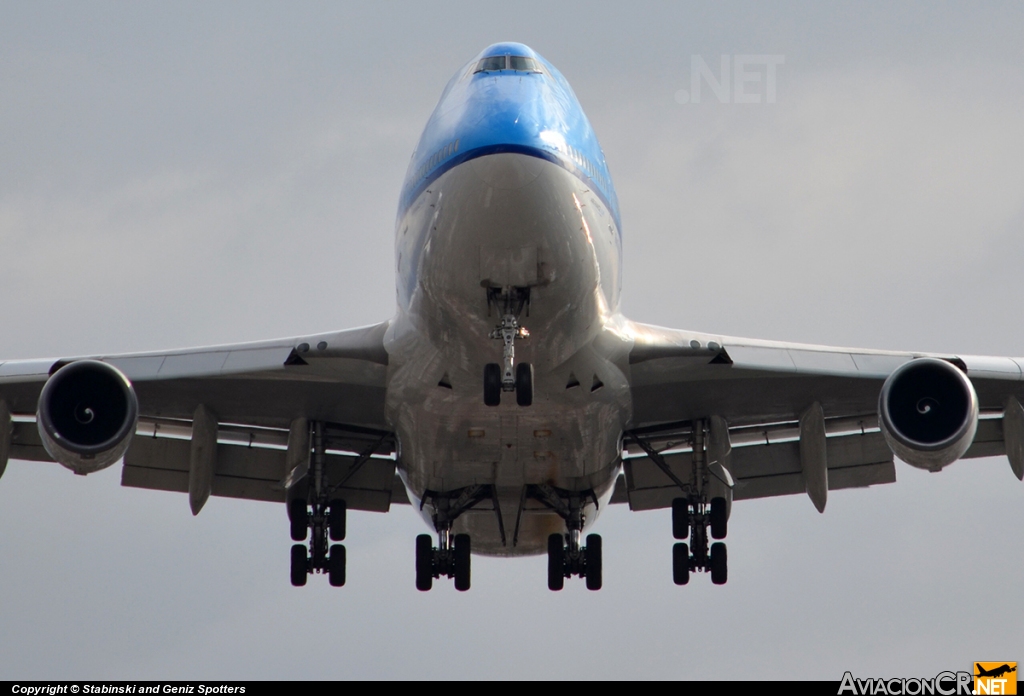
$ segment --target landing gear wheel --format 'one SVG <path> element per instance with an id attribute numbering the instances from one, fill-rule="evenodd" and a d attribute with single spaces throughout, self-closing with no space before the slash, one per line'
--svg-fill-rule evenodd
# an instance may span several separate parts
<path id="1" fill-rule="evenodd" d="M 428 591 L 432 588 L 433 574 L 433 558 L 434 552 L 432 544 L 432 538 L 429 534 L 417 535 L 416 542 L 415 562 L 416 580 L 416 589 L 422 591 Z"/>
<path id="2" fill-rule="evenodd" d="M 551 534 L 548 538 L 548 588 L 553 591 L 558 591 L 562 590 L 564 586 L 565 551 L 563 535 L 559 534 Z"/>
<path id="3" fill-rule="evenodd" d="M 305 541 L 308 531 L 308 511 L 306 501 L 299 499 L 294 499 L 289 502 L 287 510 L 290 522 L 290 530 L 292 541 Z"/>
<path id="4" fill-rule="evenodd" d="M 727 535 L 727 504 L 725 498 L 721 497 L 716 497 L 711 500 L 710 509 L 710 520 L 711 536 L 715 539 L 724 539 Z"/>
<path id="5" fill-rule="evenodd" d="M 717 585 L 724 585 L 727 581 L 727 552 L 725 543 L 718 542 L 711 545 L 710 554 L 710 565 L 712 582 Z"/>
<path id="6" fill-rule="evenodd" d="M 689 560 L 690 562 L 688 545 L 685 543 L 676 543 L 673 547 L 672 561 L 673 565 L 673 580 L 676 585 L 686 585 L 689 581 L 689 573 L 690 571 Z"/>
<path id="7" fill-rule="evenodd" d="M 329 584 L 334 587 L 340 587 L 345 584 L 346 576 L 346 549 L 344 545 L 338 544 L 330 546 L 328 565 L 328 574 Z"/>
<path id="8" fill-rule="evenodd" d="M 339 499 L 335 499 L 330 502 L 329 507 L 329 517 L 328 522 L 329 530 L 329 534 L 331 541 L 344 541 L 346 534 L 346 510 L 347 508 L 345 500 Z"/>
<path id="9" fill-rule="evenodd" d="M 532 405 L 533 395 L 533 369 L 531 363 L 520 363 L 516 366 L 515 385 L 516 397 L 518 405 L 523 407 Z"/>
<path id="10" fill-rule="evenodd" d="M 470 536 L 467 534 L 458 534 L 454 536 L 453 550 L 454 572 L 454 581 L 455 589 L 461 592 L 466 591 L 470 589 L 471 568 L 471 549 Z"/>
<path id="11" fill-rule="evenodd" d="M 674 538 L 678 540 L 689 538 L 689 516 L 688 501 L 683 498 L 674 498 L 672 504 L 672 526 Z"/>
<path id="12" fill-rule="evenodd" d="M 487 363 L 484 368 L 484 403 L 488 406 L 498 406 L 500 403 L 502 384 L 502 373 L 501 366 L 496 363 Z"/>
<path id="13" fill-rule="evenodd" d="M 584 556 L 585 562 L 585 577 L 587 590 L 595 591 L 601 589 L 602 585 L 602 539 L 600 535 L 592 534 L 587 536 Z"/>
<path id="14" fill-rule="evenodd" d="M 301 544 L 296 544 L 291 547 L 291 585 L 298 587 L 306 585 L 308 574 L 308 557 L 305 545 Z"/>

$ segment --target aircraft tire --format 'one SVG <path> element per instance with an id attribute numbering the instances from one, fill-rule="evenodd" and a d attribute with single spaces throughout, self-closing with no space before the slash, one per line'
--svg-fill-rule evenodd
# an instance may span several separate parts
<path id="1" fill-rule="evenodd" d="M 293 541 L 304 541 L 308 533 L 308 512 L 305 500 L 298 499 L 294 499 L 289 502 L 287 509 L 290 522 L 290 533 Z"/>
<path id="2" fill-rule="evenodd" d="M 727 581 L 727 552 L 725 543 L 718 542 L 711 545 L 710 554 L 710 563 L 712 582 L 717 585 L 724 585 Z"/>
<path id="3" fill-rule="evenodd" d="M 291 547 L 291 562 L 290 566 L 291 584 L 296 587 L 305 586 L 308 576 L 308 557 L 305 545 L 301 544 L 296 544 Z"/>
<path id="4" fill-rule="evenodd" d="M 519 406 L 524 407 L 532 405 L 533 397 L 533 368 L 531 364 L 523 362 L 516 365 L 516 399 Z"/>
<path id="5" fill-rule="evenodd" d="M 587 535 L 584 558 L 585 556 L 586 585 L 587 589 L 593 591 L 600 590 L 602 586 L 602 536 L 595 534 Z"/>
<path id="6" fill-rule="evenodd" d="M 721 497 L 716 497 L 711 500 L 710 509 L 710 529 L 712 538 L 718 540 L 726 538 L 727 534 L 727 504 L 725 498 Z"/>
<path id="7" fill-rule="evenodd" d="M 501 366 L 496 363 L 487 363 L 484 368 L 484 401 L 486 406 L 498 406 L 500 403 L 502 383 L 502 373 Z"/>
<path id="8" fill-rule="evenodd" d="M 344 585 L 346 580 L 346 549 L 344 545 L 339 544 L 335 544 L 330 547 L 328 563 L 328 574 L 329 584 L 334 587 L 340 587 Z"/>
<path id="9" fill-rule="evenodd" d="M 689 516 L 688 501 L 683 498 L 674 498 L 672 504 L 672 521 L 673 537 L 678 540 L 687 539 L 689 536 Z"/>
<path id="10" fill-rule="evenodd" d="M 333 541 L 344 541 L 346 534 L 346 514 L 347 508 L 345 500 L 341 499 L 330 500 L 328 522 L 330 539 Z"/>
<path id="11" fill-rule="evenodd" d="M 562 534 L 551 534 L 548 538 L 548 586 L 551 591 L 559 591 L 563 589 L 565 577 L 564 576 L 565 555 L 564 540 Z"/>
<path id="12" fill-rule="evenodd" d="M 673 560 L 673 580 L 676 585 L 686 585 L 689 581 L 689 551 L 687 543 L 676 543 L 673 547 L 672 562 Z"/>
<path id="13" fill-rule="evenodd" d="M 455 589 L 461 592 L 469 590 L 471 582 L 471 542 L 469 534 L 457 534 L 454 538 L 453 546 L 454 566 L 454 581 Z"/>
<path id="14" fill-rule="evenodd" d="M 433 556 L 434 552 L 432 544 L 432 537 L 427 534 L 417 535 L 416 542 L 415 564 L 416 578 L 416 588 L 420 591 L 428 591 L 432 588 L 433 574 Z"/>

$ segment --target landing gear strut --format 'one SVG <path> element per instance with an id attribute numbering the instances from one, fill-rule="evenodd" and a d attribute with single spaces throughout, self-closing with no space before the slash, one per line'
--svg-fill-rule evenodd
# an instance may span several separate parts
<path id="1" fill-rule="evenodd" d="M 691 571 L 710 572 L 713 584 L 721 585 L 727 582 L 727 552 L 725 543 L 716 542 L 709 545 L 708 535 L 717 540 L 725 538 L 727 533 L 728 506 L 725 498 L 717 496 L 706 502 L 709 485 L 704 426 L 704 421 L 695 421 L 691 439 L 694 486 L 688 486 L 688 497 L 674 499 L 672 507 L 672 526 L 674 539 L 689 539 L 689 544 L 682 542 L 674 544 L 672 557 L 673 579 L 676 585 L 688 584 Z"/>
<path id="2" fill-rule="evenodd" d="M 439 543 L 434 548 L 430 534 L 419 535 L 416 539 L 415 562 L 416 588 L 421 591 L 430 591 L 434 578 L 449 577 L 454 580 L 455 589 L 462 592 L 469 590 L 471 583 L 471 540 L 468 534 L 452 534 L 451 530 L 456 519 L 462 514 L 488 499 L 492 500 L 502 542 L 505 543 L 505 533 L 496 491 L 492 485 L 474 485 L 444 493 L 428 490 L 424 492 L 421 508 L 429 502 L 434 509 L 433 520 Z"/>
<path id="3" fill-rule="evenodd" d="M 567 491 L 544 484 L 525 486 L 523 494 L 523 501 L 530 498 L 538 501 L 563 518 L 567 528 L 567 534 L 551 534 L 548 538 L 548 588 L 553 591 L 563 590 L 565 578 L 577 576 L 585 579 L 587 590 L 599 590 L 602 586 L 602 537 L 593 533 L 586 537 L 586 546 L 582 544 L 582 532 L 585 521 L 584 507 L 592 500 L 597 505 L 597 498 L 592 490 L 579 492 Z M 515 536 L 518 536 L 518 522 Z"/>
<path id="4" fill-rule="evenodd" d="M 493 305 L 503 313 L 501 321 L 490 334 L 490 338 L 503 341 L 503 364 L 489 363 L 484 368 L 484 399 L 486 406 L 499 406 L 502 392 L 515 392 L 518 406 L 531 406 L 533 398 L 533 367 L 528 363 L 515 364 L 515 356 L 514 343 L 516 339 L 527 339 L 530 334 L 528 330 L 519 324 L 519 317 L 525 308 L 529 316 L 530 287 L 523 288 L 512 287 L 508 288 L 487 288 L 488 313 Z"/>
<path id="5" fill-rule="evenodd" d="M 565 535 L 553 534 L 548 537 L 548 588 L 553 591 L 563 590 L 565 578 L 575 575 L 584 578 L 588 590 L 599 590 L 602 586 L 602 537 L 597 534 L 587 535 L 585 547 L 580 544 L 581 536 L 578 530 L 574 530 Z"/>
<path id="6" fill-rule="evenodd" d="M 672 502 L 673 534 L 676 539 L 689 539 L 689 543 L 676 543 L 673 548 L 673 579 L 676 585 L 688 584 L 690 571 L 710 571 L 712 582 L 718 586 L 727 582 L 727 556 L 726 545 L 720 542 L 711 543 L 709 548 L 708 531 L 713 539 L 723 539 L 726 534 L 726 499 L 716 496 L 708 506 L 698 499 L 677 498 Z"/>
<path id="7" fill-rule="evenodd" d="M 432 547 L 432 537 L 428 534 L 418 535 L 416 541 L 416 588 L 421 591 L 429 591 L 432 587 L 433 579 L 443 575 L 454 579 L 455 590 L 464 591 L 470 590 L 471 554 L 471 543 L 469 534 L 450 535 L 450 529 L 438 533 L 439 544 L 437 548 Z"/>
<path id="8" fill-rule="evenodd" d="M 289 501 L 288 508 L 292 540 L 299 542 L 305 541 L 309 536 L 309 548 L 303 543 L 292 545 L 290 571 L 292 586 L 304 586 L 310 573 L 326 573 L 331 586 L 340 587 L 346 583 L 346 550 L 344 545 L 329 543 L 333 541 L 343 541 L 346 533 L 346 502 L 342 499 L 330 499 L 326 481 L 324 435 L 322 423 L 317 422 L 312 425 L 312 466 L 310 472 L 310 500 L 296 498 Z"/>
<path id="9" fill-rule="evenodd" d="M 710 572 L 713 584 L 725 584 L 728 578 L 726 545 L 719 541 L 709 544 L 709 538 L 720 540 L 726 538 L 729 502 L 727 498 L 714 493 L 723 491 L 731 496 L 732 478 L 721 462 L 707 462 L 706 421 L 698 420 L 693 422 L 690 436 L 692 471 L 689 482 L 680 478 L 661 454 L 641 436 L 635 434 L 630 437 L 680 490 L 684 494 L 672 501 L 672 529 L 674 538 L 680 541 L 673 545 L 672 558 L 673 580 L 679 586 L 689 582 L 691 572 Z"/>

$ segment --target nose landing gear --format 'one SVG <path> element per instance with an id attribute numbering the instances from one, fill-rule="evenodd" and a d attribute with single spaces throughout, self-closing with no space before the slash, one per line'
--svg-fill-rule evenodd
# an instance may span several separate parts
<path id="1" fill-rule="evenodd" d="M 502 311 L 502 320 L 489 335 L 491 339 L 503 340 L 503 366 L 496 363 L 487 363 L 484 370 L 484 403 L 489 406 L 499 406 L 502 392 L 515 392 L 518 406 L 531 406 L 533 398 L 533 367 L 528 363 L 515 364 L 515 356 L 514 343 L 517 338 L 523 340 L 529 337 L 529 331 L 519 324 L 519 316 L 525 308 L 529 314 L 530 291 L 529 287 L 523 288 L 512 287 L 503 289 L 495 288 L 487 288 L 488 311 L 493 305 Z"/>

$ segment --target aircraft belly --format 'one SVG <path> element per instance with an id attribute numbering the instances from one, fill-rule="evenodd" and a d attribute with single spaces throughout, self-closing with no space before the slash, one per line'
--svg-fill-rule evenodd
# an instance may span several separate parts
<path id="1" fill-rule="evenodd" d="M 612 216 L 598 212 L 583 183 L 560 167 L 525 155 L 502 154 L 474 160 L 449 171 L 414 203 L 398 228 L 400 286 L 408 293 L 389 334 L 388 416 L 400 438 L 399 468 L 412 499 L 418 503 L 426 491 L 452 491 L 471 485 L 494 486 L 506 538 L 502 545 L 498 517 L 491 499 L 461 516 L 454 529 L 471 533 L 474 552 L 507 555 L 542 553 L 548 533 L 565 530 L 561 519 L 532 501 L 520 515 L 521 496 L 525 485 L 544 483 L 571 490 L 592 490 L 609 498 L 619 468 L 619 438 L 630 414 L 629 387 L 622 370 L 595 347 L 595 341 L 617 300 L 617 229 L 595 240 L 598 221 Z M 516 361 L 534 365 L 534 402 L 529 408 L 516 405 L 515 393 L 504 393 L 498 407 L 483 404 L 483 370 L 486 363 L 501 361 L 502 344 L 488 335 L 501 318 L 488 308 L 485 286 L 531 287 L 531 304 L 519 321 L 530 330 L 530 338 L 516 341 Z M 432 512 L 429 500 L 422 510 L 428 521 Z M 518 542 L 511 546 L 519 519 Z"/>

